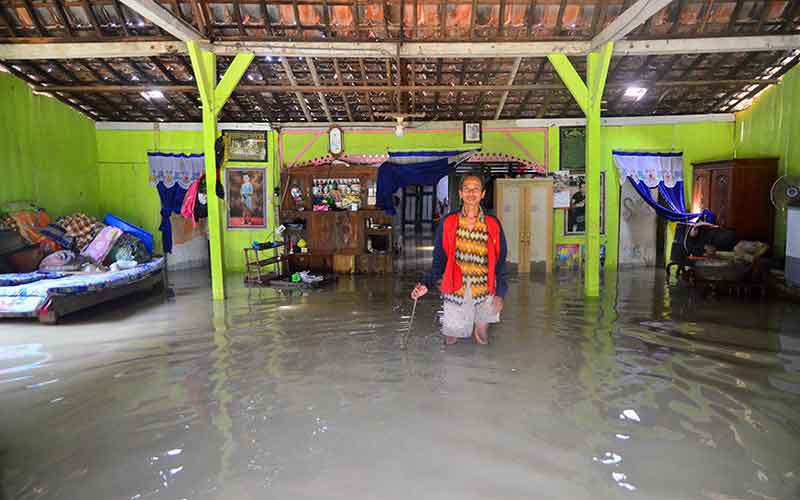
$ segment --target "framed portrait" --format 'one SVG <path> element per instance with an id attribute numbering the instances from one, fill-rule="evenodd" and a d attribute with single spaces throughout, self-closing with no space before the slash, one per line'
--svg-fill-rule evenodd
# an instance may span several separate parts
<path id="1" fill-rule="evenodd" d="M 266 229 L 267 200 L 266 193 L 266 167 L 230 167 L 225 169 L 226 189 L 226 211 L 227 229 Z"/>
<path id="2" fill-rule="evenodd" d="M 564 210 L 564 235 L 583 235 L 586 231 L 586 220 L 585 213 L 586 191 L 585 174 L 571 174 L 568 179 L 567 186 L 569 193 L 569 207 Z M 600 209 L 600 230 L 601 234 L 605 234 L 605 199 L 606 195 L 605 176 L 605 172 L 601 172 L 600 177 L 600 188 L 601 192 Z"/>
<path id="3" fill-rule="evenodd" d="M 482 143 L 482 129 L 481 122 L 463 122 L 463 143 Z"/>
<path id="4" fill-rule="evenodd" d="M 223 131 L 227 152 L 227 161 L 234 161 L 257 162 L 263 163 L 268 161 L 267 131 L 242 131 L 230 130 L 228 131 Z"/>

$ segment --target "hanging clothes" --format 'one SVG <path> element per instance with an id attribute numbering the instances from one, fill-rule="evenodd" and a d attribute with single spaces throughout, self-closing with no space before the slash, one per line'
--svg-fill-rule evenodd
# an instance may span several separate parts
<path id="1" fill-rule="evenodd" d="M 204 172 L 204 154 L 174 154 L 156 152 L 158 153 L 147 153 L 151 176 L 151 183 L 155 185 L 158 191 L 161 202 L 161 222 L 159 229 L 162 234 L 162 245 L 164 253 L 172 253 L 172 229 L 170 219 L 171 213 L 180 214 L 183 206 L 185 196 L 188 189 Z"/>
<path id="2" fill-rule="evenodd" d="M 203 174 L 192 183 L 186 193 L 181 210 L 181 216 L 192 221 L 194 226 L 197 226 L 199 220 L 207 217 L 208 212 L 207 203 L 206 185 L 205 180 L 205 174 Z"/>
<path id="3" fill-rule="evenodd" d="M 670 221 L 677 222 L 694 222 L 701 220 L 712 224 L 715 218 L 713 212 L 707 209 L 697 213 L 688 212 L 685 203 L 683 184 L 683 153 L 655 153 L 614 151 L 612 155 L 619 172 L 621 184 L 629 180 L 643 200 L 656 211 L 658 215 Z M 655 187 L 656 187 L 668 206 L 663 206 L 653 196 L 650 189 Z"/>

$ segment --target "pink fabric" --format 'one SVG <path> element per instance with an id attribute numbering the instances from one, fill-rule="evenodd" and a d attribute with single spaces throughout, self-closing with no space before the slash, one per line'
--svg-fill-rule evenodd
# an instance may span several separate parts
<path id="1" fill-rule="evenodd" d="M 122 229 L 112 226 L 105 226 L 100 232 L 92 241 L 80 254 L 88 258 L 95 263 L 101 263 L 110 251 L 117 240 L 123 233 Z"/>
<path id="2" fill-rule="evenodd" d="M 205 175 L 203 174 L 190 185 L 185 195 L 183 204 L 181 210 L 181 214 L 183 217 L 192 221 L 194 226 L 196 226 L 197 222 L 194 216 L 194 208 L 197 201 L 200 183 L 204 179 Z"/>

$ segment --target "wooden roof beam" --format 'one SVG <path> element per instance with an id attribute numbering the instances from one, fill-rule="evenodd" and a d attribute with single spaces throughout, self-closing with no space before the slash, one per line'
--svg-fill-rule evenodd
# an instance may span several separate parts
<path id="1" fill-rule="evenodd" d="M 398 44 L 391 42 L 229 42 L 201 43 L 202 47 L 222 56 L 233 56 L 240 53 L 251 53 L 257 56 L 288 57 L 324 57 L 392 59 L 397 57 L 429 59 L 442 58 L 492 58 L 545 57 L 551 54 L 584 55 L 589 52 L 590 42 L 573 41 L 561 42 L 502 42 L 480 43 L 458 42 L 415 42 L 403 43 L 398 52 Z M 723 37 L 620 41 L 614 44 L 613 52 L 614 56 L 629 55 L 633 56 L 794 50 L 800 46 L 800 34 L 739 37 Z M 158 41 L 154 42 L 102 42 L 66 43 L 0 44 L 0 59 L 14 60 L 92 58 L 147 57 L 165 54 L 186 54 L 186 48 L 182 43 Z"/>
<path id="2" fill-rule="evenodd" d="M 349 104 L 347 91 L 342 94 L 342 97 L 347 115 L 350 122 L 354 121 L 353 118 L 352 111 Z M 343 87 L 344 85 L 342 76 L 337 59 L 333 59 L 333 64 L 337 79 L 337 82 L 340 87 Z"/>
<path id="3" fill-rule="evenodd" d="M 307 122 L 313 122 L 312 117 L 309 110 L 302 92 L 297 85 L 297 82 L 288 60 L 284 56 L 281 60 L 283 68 L 291 85 L 295 87 L 298 90 L 294 90 L 295 95 Z M 240 86 L 241 91 L 244 86 Z"/>
<path id="4" fill-rule="evenodd" d="M 509 77 L 508 84 L 509 86 L 513 86 L 513 83 L 519 70 L 521 64 L 522 58 L 515 58 L 513 65 L 512 70 Z M 495 114 L 494 119 L 497 120 L 499 119 L 501 115 L 510 91 L 505 91 L 502 95 Z"/>
<path id="5" fill-rule="evenodd" d="M 198 41 L 203 39 L 202 34 L 189 24 L 177 17 L 153 0 L 119 0 L 124 4 L 165 31 L 182 41 Z"/>
<path id="6" fill-rule="evenodd" d="M 594 49 L 599 47 L 610 41 L 615 42 L 622 39 L 629 33 L 643 24 L 654 15 L 670 3 L 673 0 L 639 0 L 617 17 L 610 23 L 598 34 L 591 40 L 591 48 Z"/>
<path id="7" fill-rule="evenodd" d="M 83 84 L 43 85 L 36 82 L 33 89 L 39 91 L 51 91 L 77 93 L 82 92 L 139 92 L 147 90 L 157 90 L 171 92 L 191 92 L 197 90 L 196 86 L 189 84 L 115 84 L 89 85 Z M 364 85 L 352 86 L 324 85 L 326 86 L 241 84 L 236 87 L 236 91 L 241 93 L 268 92 L 314 93 L 319 92 L 332 93 L 355 92 L 380 92 L 390 94 L 398 89 L 397 85 Z M 566 90 L 561 83 L 548 83 L 546 84 L 495 85 L 403 85 L 399 87 L 401 92 L 472 92 L 535 91 Z M 694 80 L 640 81 L 642 85 L 655 88 L 738 85 L 757 84 L 779 84 L 779 79 L 751 79 Z M 608 83 L 605 88 L 612 89 L 629 87 L 629 83 Z"/>
<path id="8" fill-rule="evenodd" d="M 319 87 L 321 85 L 318 73 L 312 57 L 306 57 L 305 60 L 310 72 L 314 85 Z M 328 104 L 324 95 L 322 92 L 317 92 L 317 94 L 324 112 L 329 122 L 334 122 Z"/>

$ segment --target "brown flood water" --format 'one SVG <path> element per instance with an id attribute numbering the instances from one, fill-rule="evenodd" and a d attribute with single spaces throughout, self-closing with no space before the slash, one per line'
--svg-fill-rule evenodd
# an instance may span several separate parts
<path id="1" fill-rule="evenodd" d="M 329 289 L 305 293 L 243 288 L 235 276 L 230 282 L 228 302 L 212 305 L 206 277 L 181 274 L 172 277 L 177 297 L 166 303 L 144 297 L 76 316 L 56 328 L 20 321 L 0 322 L 0 498 L 5 499 L 532 499 L 636 498 L 659 499 L 800 499 L 800 307 L 791 304 L 744 299 L 708 298 L 666 285 L 658 270 L 627 271 L 607 276 L 601 300 L 585 301 L 575 275 L 512 279 L 502 323 L 494 327 L 489 347 L 468 342 L 444 349 L 438 334 L 437 315 L 441 305 L 433 296 L 420 301 L 406 351 L 400 349 L 412 306 L 407 297 L 415 272 L 410 267 L 391 278 L 345 278 Z"/>

